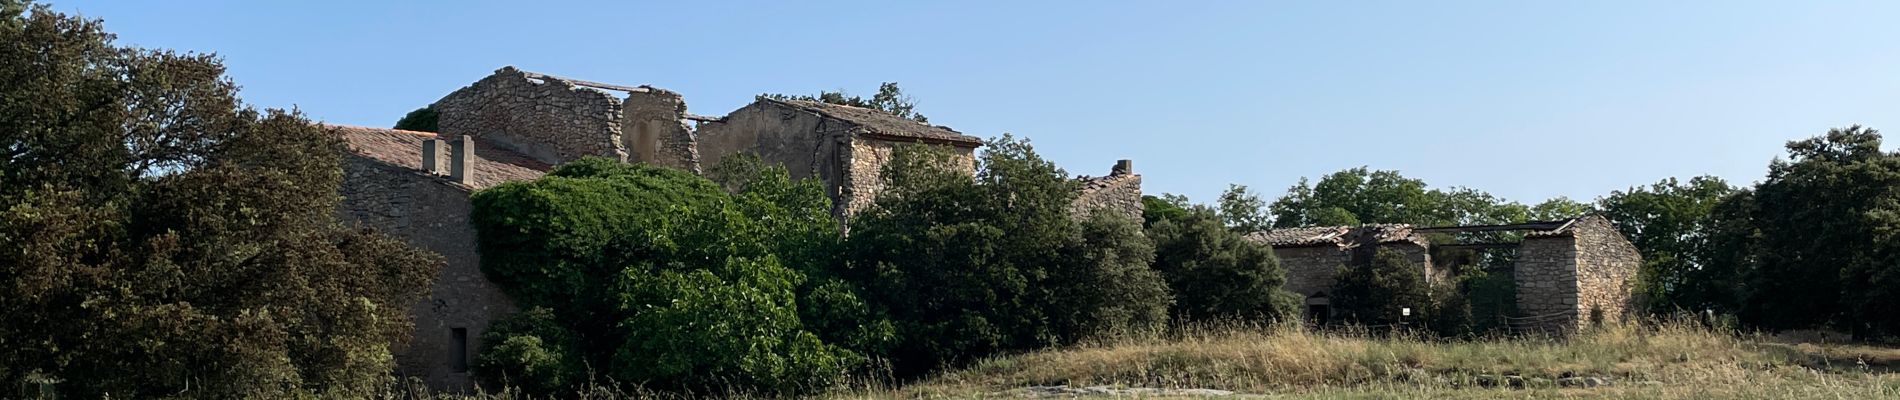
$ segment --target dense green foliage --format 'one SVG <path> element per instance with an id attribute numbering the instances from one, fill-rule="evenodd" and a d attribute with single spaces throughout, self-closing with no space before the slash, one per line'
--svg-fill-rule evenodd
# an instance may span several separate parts
<path id="1" fill-rule="evenodd" d="M 293 113 L 254 110 L 241 104 L 217 57 L 116 46 L 99 23 L 9 1 L 0 3 L 0 145 L 0 288 L 0 380 L 9 390 L 26 376 L 62 381 L 61 394 L 76 398 L 144 398 L 174 396 L 217 398 L 363 397 L 386 384 L 393 363 L 388 346 L 407 337 L 411 329 L 408 310 L 433 279 L 441 260 L 382 235 L 343 227 L 335 218 L 342 146 L 334 134 Z"/>
<path id="2" fill-rule="evenodd" d="M 1614 192 L 1598 201 L 1604 216 L 1615 222 L 1617 227 L 1641 252 L 1644 263 L 1637 279 L 1639 286 L 1633 289 L 1645 299 L 1645 305 L 1651 312 L 1665 313 L 1684 310 L 1698 311 L 1711 309 L 1733 312 L 1737 303 L 1734 293 L 1735 280 L 1722 276 L 1734 268 L 1714 265 L 1713 259 L 1722 256 L 1718 247 L 1710 246 L 1708 236 L 1719 221 L 1712 218 L 1715 207 L 1737 191 L 1719 177 L 1699 176 L 1684 182 L 1671 178 L 1643 187 Z"/>
<path id="3" fill-rule="evenodd" d="M 1754 212 L 1748 217 L 1760 237 L 1754 244 L 1755 263 L 1745 276 L 1746 293 L 1739 313 L 1745 322 L 1771 328 L 1837 327 L 1862 335 L 1900 334 L 1900 272 L 1900 206 L 1900 154 L 1881 151 L 1881 136 L 1874 130 L 1856 126 L 1831 130 L 1826 135 L 1788 143 L 1788 159 L 1771 163 L 1767 179 L 1753 189 Z"/>
<path id="4" fill-rule="evenodd" d="M 1349 226 L 1362 224 L 1401 223 L 1423 226 L 1493 224 L 1568 218 L 1589 212 L 1591 206 L 1560 197 L 1532 206 L 1505 200 L 1475 189 L 1460 187 L 1432 190 L 1421 180 L 1403 176 L 1398 171 L 1382 170 L 1375 171 L 1361 167 L 1339 171 L 1325 176 L 1315 185 L 1303 179 L 1268 206 L 1274 228 L 1316 226 Z"/>
<path id="5" fill-rule="evenodd" d="M 815 185 L 749 185 L 761 189 L 771 186 L 782 191 L 743 191 L 735 198 L 713 182 L 682 171 L 597 158 L 586 158 L 562 165 L 540 180 L 504 184 L 475 194 L 473 219 L 481 236 L 484 272 L 525 307 L 546 307 L 582 356 L 578 363 L 564 359 L 570 345 L 541 334 L 553 328 L 526 329 L 488 344 L 483 360 L 518 360 L 519 364 L 489 363 L 489 376 L 503 376 L 512 371 L 590 366 L 610 381 L 641 384 L 650 389 L 691 392 L 730 391 L 800 393 L 826 386 L 859 361 L 859 356 L 825 343 L 802 326 L 795 294 L 805 275 L 782 261 L 802 258 L 776 254 L 799 232 L 836 235 L 835 224 L 811 229 L 790 228 L 798 222 L 772 216 L 804 215 L 829 209 Z M 556 381 L 528 373 L 518 378 L 497 383 L 527 385 Z M 567 385 L 586 372 L 545 372 Z M 757 204 L 779 197 L 821 200 L 794 204 Z M 789 182 L 778 169 L 774 182 Z M 781 205 L 816 209 L 782 209 Z"/>
<path id="6" fill-rule="evenodd" d="M 1285 280 L 1284 273 L 1269 247 L 1249 241 L 1226 225 L 1218 213 L 1206 206 L 1187 206 L 1158 199 L 1147 203 L 1149 213 L 1164 216 L 1149 225 L 1147 234 L 1156 244 L 1154 267 L 1160 272 L 1176 295 L 1176 303 L 1172 310 L 1173 318 L 1186 321 L 1201 321 L 1231 319 L 1274 321 L 1298 315 L 1298 297 L 1280 289 Z"/>
<path id="7" fill-rule="evenodd" d="M 576 338 L 557 318 L 550 309 L 537 307 L 494 322 L 482 336 L 482 340 L 488 347 L 478 354 L 473 367 L 474 374 L 481 382 L 504 382 L 514 388 L 530 393 L 556 393 L 586 379 L 589 366 L 580 354 Z"/>
<path id="8" fill-rule="evenodd" d="M 762 99 L 815 101 L 831 104 L 843 105 L 884 111 L 896 116 L 920 122 L 928 122 L 928 118 L 915 111 L 915 100 L 901 91 L 896 82 L 885 82 L 879 85 L 878 92 L 868 99 L 857 96 L 851 96 L 842 91 L 822 91 L 818 96 L 804 95 L 764 94 L 756 96 Z"/>
<path id="9" fill-rule="evenodd" d="M 1098 218 L 1079 223 L 1068 214 L 1078 186 L 1060 169 L 1037 155 L 1027 142 L 1007 136 L 990 142 L 978 159 L 976 176 L 952 168 L 947 155 L 920 148 L 900 148 L 882 174 L 886 184 L 872 207 L 854 216 L 848 241 L 852 261 L 847 273 L 866 293 L 865 299 L 892 322 L 899 341 L 888 355 L 901 376 L 1002 351 L 1026 349 L 1081 340 L 1112 324 L 1159 324 L 1168 299 L 1160 278 L 1146 271 L 1146 241 L 1131 233 L 1133 221 L 1120 225 Z M 1146 328 L 1123 326 L 1119 330 Z"/>
<path id="10" fill-rule="evenodd" d="M 1271 217 L 1267 212 L 1267 203 L 1257 195 L 1250 192 L 1246 186 L 1238 185 L 1232 185 L 1221 194 L 1217 203 L 1220 217 L 1232 230 L 1242 233 L 1248 233 L 1262 231 L 1271 227 Z"/>
<path id="11" fill-rule="evenodd" d="M 1387 248 L 1380 248 L 1369 265 L 1342 267 L 1336 276 L 1335 285 L 1329 293 L 1334 310 L 1347 320 L 1369 325 L 1396 325 L 1404 321 L 1417 324 L 1428 319 L 1426 315 L 1433 307 L 1432 290 L 1425 280 L 1425 265 L 1410 260 L 1403 252 Z M 1402 308 L 1410 308 L 1412 313 L 1409 317 L 1402 315 Z"/>
<path id="12" fill-rule="evenodd" d="M 438 113 L 432 105 L 416 109 L 408 113 L 395 124 L 393 128 L 398 129 L 427 132 L 438 132 Z"/>

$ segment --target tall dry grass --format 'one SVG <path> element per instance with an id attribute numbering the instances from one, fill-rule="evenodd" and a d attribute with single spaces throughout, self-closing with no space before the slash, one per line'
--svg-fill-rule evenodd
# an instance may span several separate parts
<path id="1" fill-rule="evenodd" d="M 1005 394 L 1013 388 L 1053 385 L 1224 389 L 1245 393 L 1332 397 L 1489 397 L 1524 394 L 1500 382 L 1508 376 L 1522 377 L 1521 389 L 1562 397 L 1628 397 L 1689 398 L 1693 397 L 1756 398 L 1750 394 L 1774 397 L 1900 398 L 1900 377 L 1836 360 L 1821 352 L 1713 331 L 1688 323 L 1613 325 L 1592 329 L 1567 338 L 1491 338 L 1480 340 L 1443 340 L 1417 336 L 1376 334 L 1368 332 L 1314 332 L 1295 326 L 1197 326 L 1154 337 L 1128 339 L 993 358 L 903 387 L 865 388 L 845 397 L 957 397 L 976 393 Z M 1607 378 L 1611 386 L 1584 389 L 1562 387 L 1560 379 L 1573 377 Z"/>

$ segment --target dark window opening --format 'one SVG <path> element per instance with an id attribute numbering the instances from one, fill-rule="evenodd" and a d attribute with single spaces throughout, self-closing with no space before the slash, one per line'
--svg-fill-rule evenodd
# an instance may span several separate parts
<path id="1" fill-rule="evenodd" d="M 1327 325 L 1330 321 L 1330 306 L 1323 304 L 1308 305 L 1307 314 L 1309 319 L 1317 325 Z"/>
<path id="2" fill-rule="evenodd" d="M 452 336 L 452 345 L 451 366 L 455 372 L 467 372 L 469 368 L 468 353 L 467 354 L 468 342 L 467 332 L 466 328 L 452 328 L 451 332 Z"/>

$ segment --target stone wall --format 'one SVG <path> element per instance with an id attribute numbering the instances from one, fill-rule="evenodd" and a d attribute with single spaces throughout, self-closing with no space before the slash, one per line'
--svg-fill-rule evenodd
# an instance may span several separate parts
<path id="1" fill-rule="evenodd" d="M 1305 297 L 1310 297 L 1323 292 L 1330 292 L 1335 281 L 1337 271 L 1351 262 L 1351 253 L 1331 244 L 1294 247 L 1275 247 L 1273 251 L 1286 275 L 1285 289 Z"/>
<path id="2" fill-rule="evenodd" d="M 840 199 L 839 183 L 845 181 L 846 168 L 838 162 L 842 158 L 839 152 L 849 148 L 849 125 L 811 112 L 784 107 L 768 102 L 755 102 L 731 113 L 718 121 L 702 123 L 698 128 L 696 142 L 702 168 L 712 168 L 725 157 L 743 153 L 757 154 L 764 162 L 784 165 L 793 179 L 817 178 L 823 181 L 836 209 Z"/>
<path id="3" fill-rule="evenodd" d="M 1516 263 L 1513 274 L 1517 292 L 1516 297 L 1519 316 L 1533 318 L 1542 324 L 1541 329 L 1561 332 L 1575 329 L 1579 307 L 1577 300 L 1578 288 L 1577 275 L 1578 255 L 1575 238 L 1567 236 L 1540 236 L 1525 238 L 1518 248 Z"/>
<path id="4" fill-rule="evenodd" d="M 840 207 L 837 211 L 838 215 L 848 216 L 870 206 L 885 186 L 881 175 L 884 167 L 890 163 L 896 150 L 903 146 L 920 144 L 859 137 L 851 141 L 851 151 L 845 161 L 847 181 L 839 188 Z M 939 148 L 948 149 L 950 153 L 950 168 L 974 174 L 975 164 L 973 148 L 953 146 L 939 146 Z"/>
<path id="5" fill-rule="evenodd" d="M 1609 221 L 1599 216 L 1590 216 L 1578 220 L 1571 229 L 1576 238 L 1578 302 L 1577 307 L 1585 322 L 1613 322 L 1622 320 L 1630 301 L 1631 279 L 1640 267 L 1641 257 L 1637 249 L 1613 227 Z"/>
<path id="6" fill-rule="evenodd" d="M 882 187 L 880 171 L 889 161 L 895 148 L 906 143 L 858 136 L 859 127 L 849 122 L 770 102 L 756 102 L 731 113 L 721 120 L 700 124 L 695 137 L 702 168 L 710 168 L 726 156 L 742 153 L 754 153 L 767 162 L 785 165 L 794 179 L 817 178 L 823 181 L 834 205 L 834 216 L 846 216 L 868 206 Z M 956 168 L 973 170 L 974 161 L 972 148 L 945 146 L 952 149 Z"/>
<path id="7" fill-rule="evenodd" d="M 1072 205 L 1071 214 L 1079 218 L 1084 218 L 1096 212 L 1103 211 L 1113 213 L 1134 221 L 1141 221 L 1144 208 L 1142 203 L 1141 176 L 1132 172 L 1131 163 L 1127 160 L 1120 160 L 1107 176 L 1091 178 L 1087 177 L 1081 178 L 1083 185 L 1082 191 L 1077 197 Z"/>
<path id="8" fill-rule="evenodd" d="M 432 388 L 462 391 L 473 387 L 467 371 L 458 371 L 455 367 L 458 350 L 465 361 L 471 362 L 480 345 L 479 339 L 491 320 L 516 312 L 514 303 L 482 275 L 475 230 L 468 220 L 470 209 L 467 189 L 422 172 L 392 166 L 353 155 L 345 156 L 343 183 L 339 191 L 342 199 L 337 212 L 342 219 L 389 234 L 417 247 L 441 254 L 447 262 L 426 298 L 411 307 L 416 327 L 411 341 L 395 348 L 398 375 L 418 377 Z M 456 328 L 464 329 L 464 340 L 459 347 L 453 333 Z"/>
<path id="9" fill-rule="evenodd" d="M 697 173 L 700 167 L 693 129 L 685 123 L 686 105 L 680 94 L 646 85 L 647 92 L 630 92 L 623 103 L 624 117 L 621 123 L 624 147 L 629 152 L 627 161 L 640 162 L 677 168 Z"/>
<path id="10" fill-rule="evenodd" d="M 599 90 L 576 86 L 570 82 L 554 78 L 532 79 L 525 73 L 512 67 L 504 67 L 493 74 L 447 95 L 433 104 L 439 114 L 439 131 L 446 136 L 470 135 L 494 141 L 510 149 L 549 164 L 556 164 L 590 155 L 629 160 L 621 129 L 623 102 L 612 94 Z"/>

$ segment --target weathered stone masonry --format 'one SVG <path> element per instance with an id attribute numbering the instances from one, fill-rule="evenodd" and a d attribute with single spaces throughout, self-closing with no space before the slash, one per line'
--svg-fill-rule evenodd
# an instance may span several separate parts
<path id="1" fill-rule="evenodd" d="M 1072 206 L 1071 213 L 1079 218 L 1085 218 L 1097 212 L 1108 212 L 1137 222 L 1141 221 L 1144 207 L 1141 201 L 1141 175 L 1133 173 L 1132 160 L 1119 160 L 1108 175 L 1100 177 L 1079 177 L 1082 187 Z"/>
<path id="2" fill-rule="evenodd" d="M 475 230 L 468 222 L 471 192 L 510 181 L 536 179 L 557 164 L 588 156 L 649 163 L 694 171 L 737 153 L 755 153 L 768 162 L 784 164 L 794 178 L 819 178 L 834 202 L 834 215 L 842 219 L 868 206 L 883 188 L 881 172 L 899 146 L 932 145 L 951 154 L 953 167 L 974 172 L 974 150 L 982 141 L 946 127 L 929 125 L 870 109 L 803 101 L 760 100 L 718 119 L 690 115 L 680 94 L 649 86 L 631 87 L 552 76 L 506 67 L 435 102 L 441 134 L 372 128 L 334 126 L 349 146 L 338 215 L 443 255 L 448 262 L 427 299 L 413 307 L 417 325 L 413 341 L 397 349 L 399 375 L 422 378 L 432 388 L 459 392 L 474 387 L 466 369 L 489 322 L 515 311 L 514 303 L 482 274 Z M 1140 218 L 1140 179 L 1124 160 L 1107 178 L 1082 178 L 1085 189 L 1076 202 L 1078 212 L 1107 210 Z"/>
<path id="3" fill-rule="evenodd" d="M 1591 215 L 1567 220 L 1491 226 L 1414 228 L 1404 225 L 1379 225 L 1359 227 L 1322 227 L 1279 229 L 1250 234 L 1248 239 L 1272 246 L 1287 275 L 1286 289 L 1308 297 L 1308 305 L 1327 305 L 1323 292 L 1332 288 L 1337 269 L 1343 266 L 1363 266 L 1371 262 L 1369 254 L 1379 248 L 1395 248 L 1407 253 L 1407 258 L 1424 266 L 1427 282 L 1448 278 L 1450 267 L 1436 264 L 1431 256 L 1434 246 L 1419 233 L 1519 230 L 1529 230 L 1520 243 L 1489 243 L 1482 246 L 1516 248 L 1516 264 L 1510 271 L 1517 288 L 1516 297 L 1519 319 L 1513 321 L 1515 329 L 1567 332 L 1590 323 L 1616 321 L 1624 315 L 1629 299 L 1630 281 L 1641 261 L 1636 249 L 1602 216 Z"/>
<path id="4" fill-rule="evenodd" d="M 718 120 L 704 123 L 697 128 L 697 146 L 702 164 L 713 165 L 725 157 L 742 153 L 754 153 L 767 162 L 786 165 L 793 178 L 817 178 L 824 182 L 834 204 L 834 216 L 845 217 L 869 205 L 883 186 L 880 174 L 898 146 L 912 144 L 935 145 L 950 152 L 958 169 L 974 170 L 974 148 L 981 144 L 980 139 L 940 126 L 935 126 L 898 117 L 880 111 L 808 101 L 761 99 Z"/>
<path id="5" fill-rule="evenodd" d="M 479 336 L 493 320 L 517 311 L 512 301 L 482 275 L 475 231 L 468 221 L 470 209 L 469 196 L 472 191 L 511 180 L 533 179 L 549 166 L 488 143 L 470 143 L 475 139 L 438 143 L 434 169 L 425 164 L 424 143 L 438 139 L 435 134 L 387 129 L 333 126 L 349 147 L 344 164 L 344 179 L 339 189 L 342 200 L 337 211 L 341 218 L 387 233 L 412 245 L 443 255 L 446 263 L 426 298 L 411 307 L 416 326 L 412 339 L 396 350 L 399 375 L 419 378 L 432 387 L 462 391 L 473 387 L 465 365 L 472 360 Z M 445 156 L 462 144 L 473 146 L 465 163 L 470 172 L 462 182 L 446 177 L 448 161 Z"/>
<path id="6" fill-rule="evenodd" d="M 444 135 L 469 135 L 483 138 L 548 164 L 556 164 L 584 156 L 600 156 L 625 161 L 644 162 L 698 171 L 691 130 L 686 125 L 685 103 L 677 93 L 647 86 L 629 87 L 574 80 L 504 67 L 493 74 L 447 95 L 433 104 L 439 115 L 438 128 Z M 627 93 L 624 100 L 608 91 Z"/>

